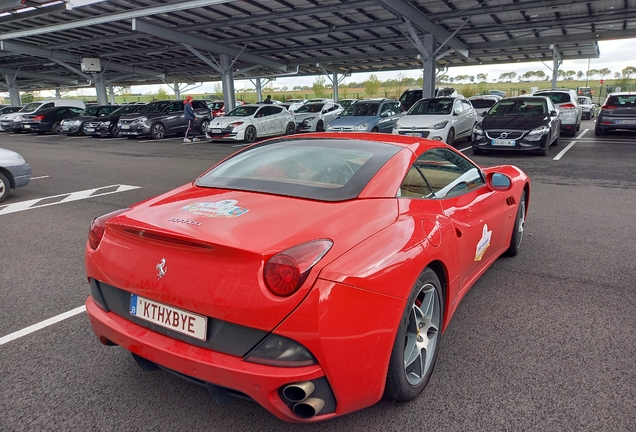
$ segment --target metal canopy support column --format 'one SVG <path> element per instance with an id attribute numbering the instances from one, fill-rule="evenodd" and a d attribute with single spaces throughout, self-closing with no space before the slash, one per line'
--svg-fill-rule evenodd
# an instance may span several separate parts
<path id="1" fill-rule="evenodd" d="M 17 86 L 17 75 L 5 73 L 4 76 L 6 82 L 9 89 L 9 93 L 11 101 L 11 105 L 20 106 L 23 104 L 21 102 L 19 89 Z"/>
<path id="2" fill-rule="evenodd" d="M 61 92 L 59 87 L 58 87 L 56 88 L 55 89 L 55 98 L 57 99 L 61 99 Z"/>
<path id="3" fill-rule="evenodd" d="M 257 97 L 257 101 L 260 102 L 263 100 L 262 95 L 262 85 L 261 78 L 256 78 L 255 81 L 252 81 L 256 89 Z"/>
<path id="4" fill-rule="evenodd" d="M 221 70 L 222 85 L 224 100 L 226 114 L 227 113 L 236 106 L 235 100 L 234 79 L 232 66 L 233 62 L 230 56 L 226 54 L 221 54 L 220 58 Z"/>
<path id="5" fill-rule="evenodd" d="M 339 84 L 338 80 L 338 76 L 337 72 L 334 71 L 333 74 L 332 82 L 333 90 L 333 98 L 335 102 L 338 102 L 339 98 L 338 93 L 338 84 Z"/>
<path id="6" fill-rule="evenodd" d="M 109 103 L 111 105 L 116 105 L 114 88 L 113 87 L 112 85 L 108 85 L 108 89 Z"/>
<path id="7" fill-rule="evenodd" d="M 553 73 L 552 80 L 552 89 L 556 89 L 557 88 L 557 84 L 558 70 L 562 62 L 562 57 L 560 53 L 555 45 L 550 45 L 550 47 L 553 51 L 553 62 L 552 75 Z"/>
<path id="8" fill-rule="evenodd" d="M 423 63 L 423 98 L 431 98 L 435 96 L 435 83 L 436 61 L 433 55 L 435 44 L 435 36 L 431 34 L 425 34 L 423 43 L 425 51 L 431 54 L 422 59 Z"/>
<path id="9" fill-rule="evenodd" d="M 180 100 L 181 98 L 181 94 L 180 87 L 178 82 L 174 82 L 173 84 L 174 98 L 176 100 Z"/>
<path id="10" fill-rule="evenodd" d="M 108 105 L 108 98 L 106 84 L 103 74 L 94 73 L 93 78 L 95 85 L 98 103 L 100 105 Z"/>

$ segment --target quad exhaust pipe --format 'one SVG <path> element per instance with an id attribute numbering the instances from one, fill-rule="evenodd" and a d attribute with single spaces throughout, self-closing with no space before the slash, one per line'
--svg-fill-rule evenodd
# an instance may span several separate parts
<path id="1" fill-rule="evenodd" d="M 305 381 L 305 382 L 290 384 L 283 389 L 283 397 L 294 404 L 292 410 L 297 417 L 306 418 L 310 418 L 318 414 L 322 410 L 325 405 L 325 402 L 322 398 L 310 397 L 315 390 L 315 384 L 310 381 Z"/>

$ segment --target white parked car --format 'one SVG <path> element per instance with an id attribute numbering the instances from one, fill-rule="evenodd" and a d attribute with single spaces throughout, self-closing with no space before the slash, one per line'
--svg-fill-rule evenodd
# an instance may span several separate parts
<path id="1" fill-rule="evenodd" d="M 577 100 L 582 109 L 582 118 L 589 120 L 595 116 L 596 107 L 589 96 L 578 96 Z"/>
<path id="2" fill-rule="evenodd" d="M 394 134 L 417 136 L 445 142 L 451 146 L 457 138 L 466 138 L 471 140 L 473 127 L 478 121 L 477 113 L 468 100 L 462 97 L 443 97 L 436 98 L 421 99 L 412 106 L 406 115 L 400 118 L 393 130 Z"/>
<path id="3" fill-rule="evenodd" d="M 207 137 L 216 140 L 246 141 L 251 143 L 259 138 L 293 134 L 296 128 L 295 124 L 294 115 L 282 106 L 270 104 L 252 104 L 242 106 L 235 108 L 224 116 L 216 117 L 210 122 L 206 132 Z"/>
<path id="4" fill-rule="evenodd" d="M 310 102 L 300 107 L 293 113 L 296 121 L 296 130 L 299 132 L 320 132 L 325 131 L 327 126 L 331 120 L 335 119 L 344 109 L 339 104 L 331 102 L 322 102 L 312 103 Z"/>
<path id="5" fill-rule="evenodd" d="M 9 195 L 11 189 L 28 185 L 31 175 L 31 168 L 21 155 L 16 152 L 6 149 L 0 147 L 0 202 L 3 202 Z"/>
<path id="6" fill-rule="evenodd" d="M 50 108 L 66 106 L 71 107 L 75 107 L 85 109 L 84 101 L 71 99 L 53 99 L 28 103 L 19 111 L 3 115 L 0 118 L 0 122 L 1 128 L 5 131 L 11 131 L 18 133 L 23 131 L 22 124 L 23 115 L 35 114 Z"/>
<path id="7" fill-rule="evenodd" d="M 577 131 L 579 131 L 582 118 L 582 108 L 578 102 L 576 91 L 568 89 L 555 89 L 553 90 L 540 90 L 534 93 L 533 96 L 544 96 L 550 98 L 555 106 L 559 111 L 561 115 L 561 129 L 562 133 L 567 134 L 571 136 L 575 136 Z"/>

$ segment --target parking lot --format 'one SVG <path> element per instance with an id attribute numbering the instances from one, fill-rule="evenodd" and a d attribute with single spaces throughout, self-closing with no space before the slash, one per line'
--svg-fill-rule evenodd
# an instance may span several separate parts
<path id="1" fill-rule="evenodd" d="M 34 168 L 30 185 L 16 190 L 0 206 L 0 351 L 1 376 L 0 421 L 3 430 L 73 430 L 338 431 L 343 430 L 392 431 L 428 429 L 442 431 L 556 430 L 563 431 L 636 431 L 636 291 L 636 220 L 634 216 L 636 189 L 636 140 L 634 134 L 618 133 L 595 138 L 593 120 L 585 120 L 577 137 L 563 137 L 547 157 L 518 153 L 489 153 L 472 157 L 469 143 L 462 139 L 454 144 L 481 165 L 515 164 L 524 170 L 532 180 L 529 214 L 520 256 L 499 259 L 466 295 L 446 332 L 432 379 L 419 399 L 404 404 L 383 400 L 370 408 L 319 424 L 301 425 L 283 423 L 254 402 L 241 400 L 225 405 L 217 405 L 205 389 L 163 372 L 143 372 L 124 349 L 102 346 L 95 337 L 82 307 L 89 293 L 82 256 L 91 219 L 159 194 L 193 180 L 214 163 L 243 145 L 203 141 L 182 146 L 182 136 L 158 140 L 102 139 L 86 137 L 0 133 L 0 146 L 19 152 Z M 67 313 L 56 322 L 45 327 L 45 320 Z M 374 359 L 359 358 L 361 366 Z"/>

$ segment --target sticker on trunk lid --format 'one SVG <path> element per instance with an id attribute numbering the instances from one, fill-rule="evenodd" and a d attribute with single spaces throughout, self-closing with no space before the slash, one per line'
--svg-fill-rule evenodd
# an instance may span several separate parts
<path id="1" fill-rule="evenodd" d="M 182 208 L 183 211 L 210 218 L 236 218 L 248 212 L 248 209 L 239 207 L 236 205 L 239 201 L 227 199 L 229 200 L 223 200 L 212 203 L 207 203 L 197 202 L 189 204 Z"/>

